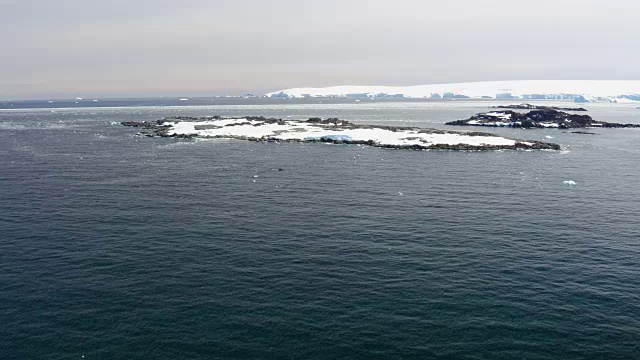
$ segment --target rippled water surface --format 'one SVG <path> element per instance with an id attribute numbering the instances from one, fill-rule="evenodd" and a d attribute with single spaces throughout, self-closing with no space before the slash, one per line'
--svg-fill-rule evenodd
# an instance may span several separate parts
<path id="1" fill-rule="evenodd" d="M 162 106 L 0 110 L 0 359 L 221 358 L 312 358 L 627 359 L 640 357 L 640 133 L 638 129 L 596 129 L 597 135 L 577 135 L 556 129 L 534 130 L 496 129 L 503 136 L 561 143 L 564 151 L 512 151 L 490 152 L 406 151 L 342 145 L 257 143 L 226 140 L 189 140 L 137 137 L 135 129 L 119 126 L 118 121 L 155 119 L 170 115 L 259 115 L 298 118 L 336 117 L 362 123 L 444 128 L 444 122 L 468 117 L 494 104 L 486 102 L 346 102 L 332 104 L 270 103 L 166 107 Z M 640 110 L 625 104 L 589 104 L 590 114 L 599 120 L 640 124 Z M 572 179 L 576 186 L 562 184 Z"/>

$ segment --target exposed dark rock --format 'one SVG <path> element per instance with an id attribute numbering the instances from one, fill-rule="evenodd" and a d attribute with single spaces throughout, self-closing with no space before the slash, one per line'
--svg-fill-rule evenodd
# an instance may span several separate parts
<path id="1" fill-rule="evenodd" d="M 219 129 L 223 127 L 211 124 L 206 124 L 208 125 L 195 125 L 194 128 L 196 130 L 204 130 L 215 129 Z"/>
<path id="2" fill-rule="evenodd" d="M 477 114 L 466 120 L 459 120 L 446 123 L 446 125 L 471 126 L 507 127 L 522 128 L 548 128 L 552 127 L 564 129 L 583 128 L 639 128 L 640 124 L 629 124 L 611 123 L 593 120 L 590 116 L 573 114 L 551 109 L 543 109 L 541 110 L 533 110 L 527 113 L 521 113 L 510 110 L 489 112 Z"/>
<path id="3" fill-rule="evenodd" d="M 152 128 L 156 127 L 160 125 L 163 125 L 166 120 L 162 119 L 163 120 L 149 121 L 145 121 L 139 122 L 129 121 L 121 122 L 121 125 L 133 127 L 148 128 Z"/>
<path id="4" fill-rule="evenodd" d="M 159 136 L 169 136 L 167 133 L 168 127 L 164 125 L 166 119 L 154 121 L 145 121 L 139 122 L 129 121 L 121 122 L 121 125 L 126 126 L 140 128 L 144 130 L 139 134 L 150 137 Z"/>
<path id="5" fill-rule="evenodd" d="M 573 131 L 570 133 L 577 134 L 594 135 L 599 135 L 599 134 L 591 132 L 583 131 Z"/>
<path id="6" fill-rule="evenodd" d="M 569 111 L 575 111 L 573 112 L 582 111 L 589 111 L 584 108 L 569 108 L 555 107 L 543 106 L 528 104 L 520 104 L 516 105 L 505 105 L 493 106 L 489 108 L 502 109 L 510 109 L 533 110 L 548 110 Z"/>

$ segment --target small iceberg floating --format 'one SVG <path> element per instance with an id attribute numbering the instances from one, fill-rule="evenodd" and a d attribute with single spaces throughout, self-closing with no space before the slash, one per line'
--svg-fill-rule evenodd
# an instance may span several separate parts
<path id="1" fill-rule="evenodd" d="M 566 180 L 562 182 L 564 183 L 563 184 L 567 186 L 574 186 L 578 184 L 575 181 L 571 180 Z"/>
<path id="2" fill-rule="evenodd" d="M 179 101 L 187 101 L 190 99 L 186 98 L 180 98 Z"/>

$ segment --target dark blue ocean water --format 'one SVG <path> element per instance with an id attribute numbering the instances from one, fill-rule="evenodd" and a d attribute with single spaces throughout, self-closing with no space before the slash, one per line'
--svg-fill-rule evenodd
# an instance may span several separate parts
<path id="1" fill-rule="evenodd" d="M 354 102 L 337 104 L 235 104 L 193 107 L 142 107 L 0 110 L 0 359 L 94 359 L 325 358 L 640 359 L 640 131 L 632 129 L 593 130 L 602 135 L 576 135 L 556 130 L 496 130 L 511 137 L 553 141 L 563 145 L 564 152 L 516 151 L 488 152 L 406 151 L 342 145 L 257 143 L 225 140 L 205 141 L 135 137 L 135 129 L 119 126 L 118 121 L 155 119 L 170 115 L 258 115 L 300 118 L 334 116 L 362 123 L 442 127 L 445 121 L 465 118 L 493 104 L 484 102 Z M 605 121 L 640 122 L 640 111 L 628 105 L 591 104 L 592 116 Z M 576 186 L 563 185 L 564 180 L 575 180 Z"/>

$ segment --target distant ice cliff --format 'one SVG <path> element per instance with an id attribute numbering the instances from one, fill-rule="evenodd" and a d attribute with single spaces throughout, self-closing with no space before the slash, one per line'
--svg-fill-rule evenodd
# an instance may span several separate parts
<path id="1" fill-rule="evenodd" d="M 441 84 L 410 86 L 338 86 L 318 88 L 294 88 L 281 90 L 265 94 L 268 97 L 296 98 L 313 97 L 368 98 L 382 98 L 386 97 L 401 98 L 464 99 L 462 98 L 556 100 L 572 100 L 578 102 L 593 102 L 597 101 L 624 102 L 640 101 L 640 81 L 596 80 L 523 80 L 521 81 L 499 81 Z"/>

